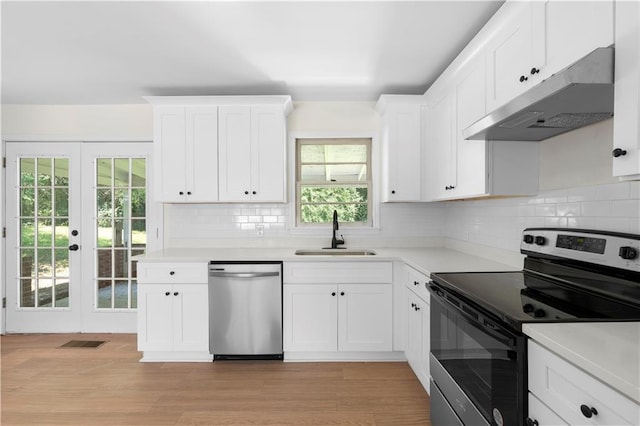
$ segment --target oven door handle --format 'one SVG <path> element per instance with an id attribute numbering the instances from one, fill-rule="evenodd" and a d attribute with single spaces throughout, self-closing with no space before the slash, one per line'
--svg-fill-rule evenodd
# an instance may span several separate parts
<path id="1" fill-rule="evenodd" d="M 504 330 L 504 328 L 487 319 L 478 311 L 450 293 L 430 284 L 429 289 L 432 294 L 440 298 L 445 307 L 453 308 L 457 311 L 471 324 L 481 331 L 492 336 L 494 338 L 507 346 L 512 347 L 516 346 L 516 338 Z M 451 303 L 452 299 L 456 303 Z"/>

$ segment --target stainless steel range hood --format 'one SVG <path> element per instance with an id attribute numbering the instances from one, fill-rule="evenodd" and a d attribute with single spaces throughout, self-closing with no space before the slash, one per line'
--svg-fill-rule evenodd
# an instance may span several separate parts
<path id="1" fill-rule="evenodd" d="M 614 86 L 614 49 L 610 47 L 597 49 L 582 59 L 565 69 L 553 75 L 471 125 L 462 132 L 465 139 L 486 140 L 540 141 L 557 135 L 613 116 Z"/>

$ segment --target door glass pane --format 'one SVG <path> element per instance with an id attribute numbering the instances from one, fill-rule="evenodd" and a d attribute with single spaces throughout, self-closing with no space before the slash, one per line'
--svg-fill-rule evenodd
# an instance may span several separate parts
<path id="1" fill-rule="evenodd" d="M 31 308 L 47 307 L 45 308 L 68 307 L 68 291 L 69 261 L 68 254 L 69 234 L 68 226 L 69 162 L 68 158 L 20 158 L 18 163 L 20 180 L 18 211 L 20 270 L 18 279 L 20 307 Z M 53 277 L 61 277 L 58 281 Z"/>
<path id="2" fill-rule="evenodd" d="M 135 262 L 131 260 L 132 256 L 144 253 L 146 246 L 146 158 L 101 158 L 96 162 L 95 209 L 97 235 L 96 268 L 97 297 L 96 306 L 100 309 L 128 309 L 137 307 L 137 295 Z"/>

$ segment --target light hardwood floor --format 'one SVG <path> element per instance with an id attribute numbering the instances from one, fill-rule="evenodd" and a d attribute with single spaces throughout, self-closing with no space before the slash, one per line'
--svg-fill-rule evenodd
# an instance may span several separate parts
<path id="1" fill-rule="evenodd" d="M 53 335 L 9 335 L 0 337 L 1 353 L 1 425 L 182 425 L 186 424 L 233 425 L 429 425 L 429 398 L 406 363 L 286 363 L 271 361 L 226 361 L 210 363 L 139 363 L 140 355 L 136 349 L 136 336 L 117 334 L 57 334 Z M 69 340 L 107 340 L 100 348 L 58 348 Z"/>

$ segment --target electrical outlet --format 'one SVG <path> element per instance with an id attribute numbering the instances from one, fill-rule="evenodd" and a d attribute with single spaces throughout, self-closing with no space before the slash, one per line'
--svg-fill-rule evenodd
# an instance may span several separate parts
<path id="1" fill-rule="evenodd" d="M 256 228 L 255 226 L 257 236 L 261 237 L 264 236 L 264 225 L 256 225 Z"/>

